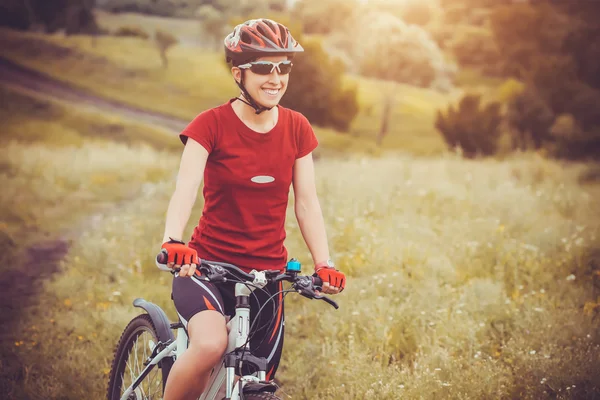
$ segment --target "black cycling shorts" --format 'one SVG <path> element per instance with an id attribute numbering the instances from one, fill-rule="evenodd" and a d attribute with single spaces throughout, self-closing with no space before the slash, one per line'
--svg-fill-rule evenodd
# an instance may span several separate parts
<path id="1" fill-rule="evenodd" d="M 277 370 L 281 356 L 284 336 L 284 317 L 283 294 L 280 293 L 267 301 L 274 294 L 282 290 L 282 282 L 267 284 L 262 290 L 256 288 L 250 296 L 250 324 L 252 325 L 260 308 L 267 303 L 259 316 L 259 320 L 251 331 L 250 348 L 254 356 L 267 358 L 268 363 L 266 380 L 273 379 Z M 197 279 L 196 275 L 191 277 L 177 277 L 173 278 L 172 298 L 181 321 L 187 329 L 187 323 L 195 313 L 207 310 L 215 310 L 226 316 L 232 317 L 235 313 L 235 283 L 223 283 L 215 284 Z M 254 371 L 241 371 L 246 374 Z"/>

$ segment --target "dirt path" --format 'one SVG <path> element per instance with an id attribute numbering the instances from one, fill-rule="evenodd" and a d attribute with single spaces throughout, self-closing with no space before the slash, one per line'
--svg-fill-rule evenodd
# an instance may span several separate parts
<path id="1" fill-rule="evenodd" d="M 98 97 L 81 89 L 49 77 L 37 71 L 24 67 L 4 58 L 0 57 L 0 83 L 5 85 L 30 90 L 63 101 L 89 106 L 133 120 L 146 122 L 150 125 L 158 125 L 177 133 L 181 131 L 189 122 L 178 118 L 138 108 L 115 101 Z"/>
<path id="2" fill-rule="evenodd" d="M 97 216 L 109 214 L 131 199 L 117 202 L 102 204 L 88 216 L 74 222 L 72 227 L 52 238 L 44 238 L 20 251 L 20 259 L 0 276 L 0 398 L 17 388 L 26 379 L 27 373 L 20 360 L 13 342 L 20 337 L 19 328 L 23 313 L 38 300 L 38 295 L 43 288 L 43 283 L 59 271 L 60 262 L 67 254 L 71 245 L 83 231 L 91 229 L 102 219 Z M 182 130 L 188 122 L 169 116 L 163 115 L 98 97 L 78 88 L 51 78 L 41 73 L 19 65 L 0 57 L 0 84 L 28 91 L 63 102 L 92 107 L 101 111 L 118 115 L 127 119 L 144 122 L 150 125 L 162 127 L 176 134 Z"/>
<path id="3" fill-rule="evenodd" d="M 60 271 L 60 263 L 68 253 L 73 243 L 80 237 L 82 232 L 95 229 L 107 217 L 118 211 L 124 205 L 137 196 L 133 195 L 125 199 L 114 202 L 101 202 L 87 215 L 73 222 L 69 228 L 53 237 L 48 237 L 41 235 L 39 241 L 32 239 L 33 243 L 17 252 L 15 262 L 0 275 L 0 399 L 8 398 L 13 399 L 29 398 L 21 391 L 28 378 L 28 371 L 17 347 L 13 344 L 21 340 L 27 341 L 27 336 L 23 336 L 22 327 L 22 321 L 27 319 L 26 312 L 38 303 L 39 294 L 44 290 L 44 282 Z"/>

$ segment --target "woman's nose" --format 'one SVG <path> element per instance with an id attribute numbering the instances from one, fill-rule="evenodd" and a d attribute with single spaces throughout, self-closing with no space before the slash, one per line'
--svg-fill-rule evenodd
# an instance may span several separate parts
<path id="1" fill-rule="evenodd" d="M 280 80 L 280 75 L 277 68 L 275 68 L 271 73 L 269 76 L 269 82 L 274 83 L 279 83 L 281 79 Z"/>

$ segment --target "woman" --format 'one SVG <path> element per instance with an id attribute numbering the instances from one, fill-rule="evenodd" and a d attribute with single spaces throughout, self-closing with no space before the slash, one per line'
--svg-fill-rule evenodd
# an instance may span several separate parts
<path id="1" fill-rule="evenodd" d="M 241 96 L 200 114 L 179 135 L 185 146 L 182 156 L 176 187 L 168 208 L 162 248 L 168 249 L 168 266 L 182 268 L 173 282 L 173 301 L 190 338 L 189 349 L 174 363 L 165 390 L 165 399 L 196 399 L 205 388 L 211 370 L 223 355 L 227 344 L 226 316 L 235 313 L 234 285 L 209 285 L 194 278 L 196 257 L 232 263 L 246 270 L 284 269 L 288 254 L 283 243 L 286 235 L 284 226 L 290 183 L 294 188 L 296 218 L 315 265 L 315 271 L 324 281 L 323 294 L 336 294 L 344 289 L 345 275 L 335 268 L 330 259 L 324 222 L 315 187 L 312 154 L 318 143 L 310 124 L 302 114 L 277 105 L 287 88 L 294 54 L 303 50 L 283 25 L 267 19 L 257 19 L 240 24 L 224 39 L 227 61 L 232 63 L 232 75 L 241 90 Z M 257 355 L 269 360 L 267 380 L 274 378 L 280 358 L 283 341 L 283 303 L 281 294 L 267 305 L 258 324 L 263 330 L 252 338 L 250 345 Z M 202 216 L 187 246 L 181 239 L 203 177 L 205 203 Z M 257 290 L 258 300 L 251 295 L 251 310 L 256 311 L 269 297 Z M 280 284 L 271 284 L 265 288 L 271 294 L 281 290 Z M 275 314 L 275 323 L 268 325 Z"/>

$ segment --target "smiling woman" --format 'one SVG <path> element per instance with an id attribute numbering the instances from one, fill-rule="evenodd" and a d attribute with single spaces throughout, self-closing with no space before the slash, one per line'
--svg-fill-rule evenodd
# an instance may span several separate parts
<path id="1" fill-rule="evenodd" d="M 169 205 L 162 248 L 168 252 L 168 267 L 181 269 L 173 280 L 173 299 L 180 318 L 189 331 L 190 347 L 174 364 L 165 387 L 165 399 L 196 398 L 203 392 L 212 367 L 221 359 L 227 343 L 226 317 L 234 314 L 233 286 L 217 286 L 199 280 L 195 270 L 199 258 L 235 264 L 247 272 L 254 270 L 283 270 L 287 260 L 285 221 L 291 184 L 294 190 L 296 219 L 313 259 L 315 271 L 323 281 L 323 293 L 337 294 L 345 288 L 345 276 L 331 263 L 323 218 L 316 190 L 312 152 L 319 144 L 309 121 L 301 113 L 278 105 L 288 86 L 294 53 L 304 51 L 286 27 L 272 20 L 258 19 L 239 24 L 224 40 L 225 51 L 233 77 L 241 91 L 240 95 L 219 106 L 200 113 L 180 134 L 181 141 L 185 144 L 175 191 Z M 277 372 L 284 340 L 269 340 L 258 332 L 250 341 L 251 351 L 268 362 L 266 380 L 272 380 Z M 271 327 L 269 313 L 258 315 L 256 309 L 250 306 L 250 320 L 258 319 L 258 326 L 269 325 L 270 339 L 284 337 L 284 305 L 282 300 L 277 307 L 279 317 Z M 202 215 L 187 246 L 181 237 L 203 179 L 204 206 Z M 272 298 L 281 298 L 281 288 L 274 285 L 265 288 Z"/>

